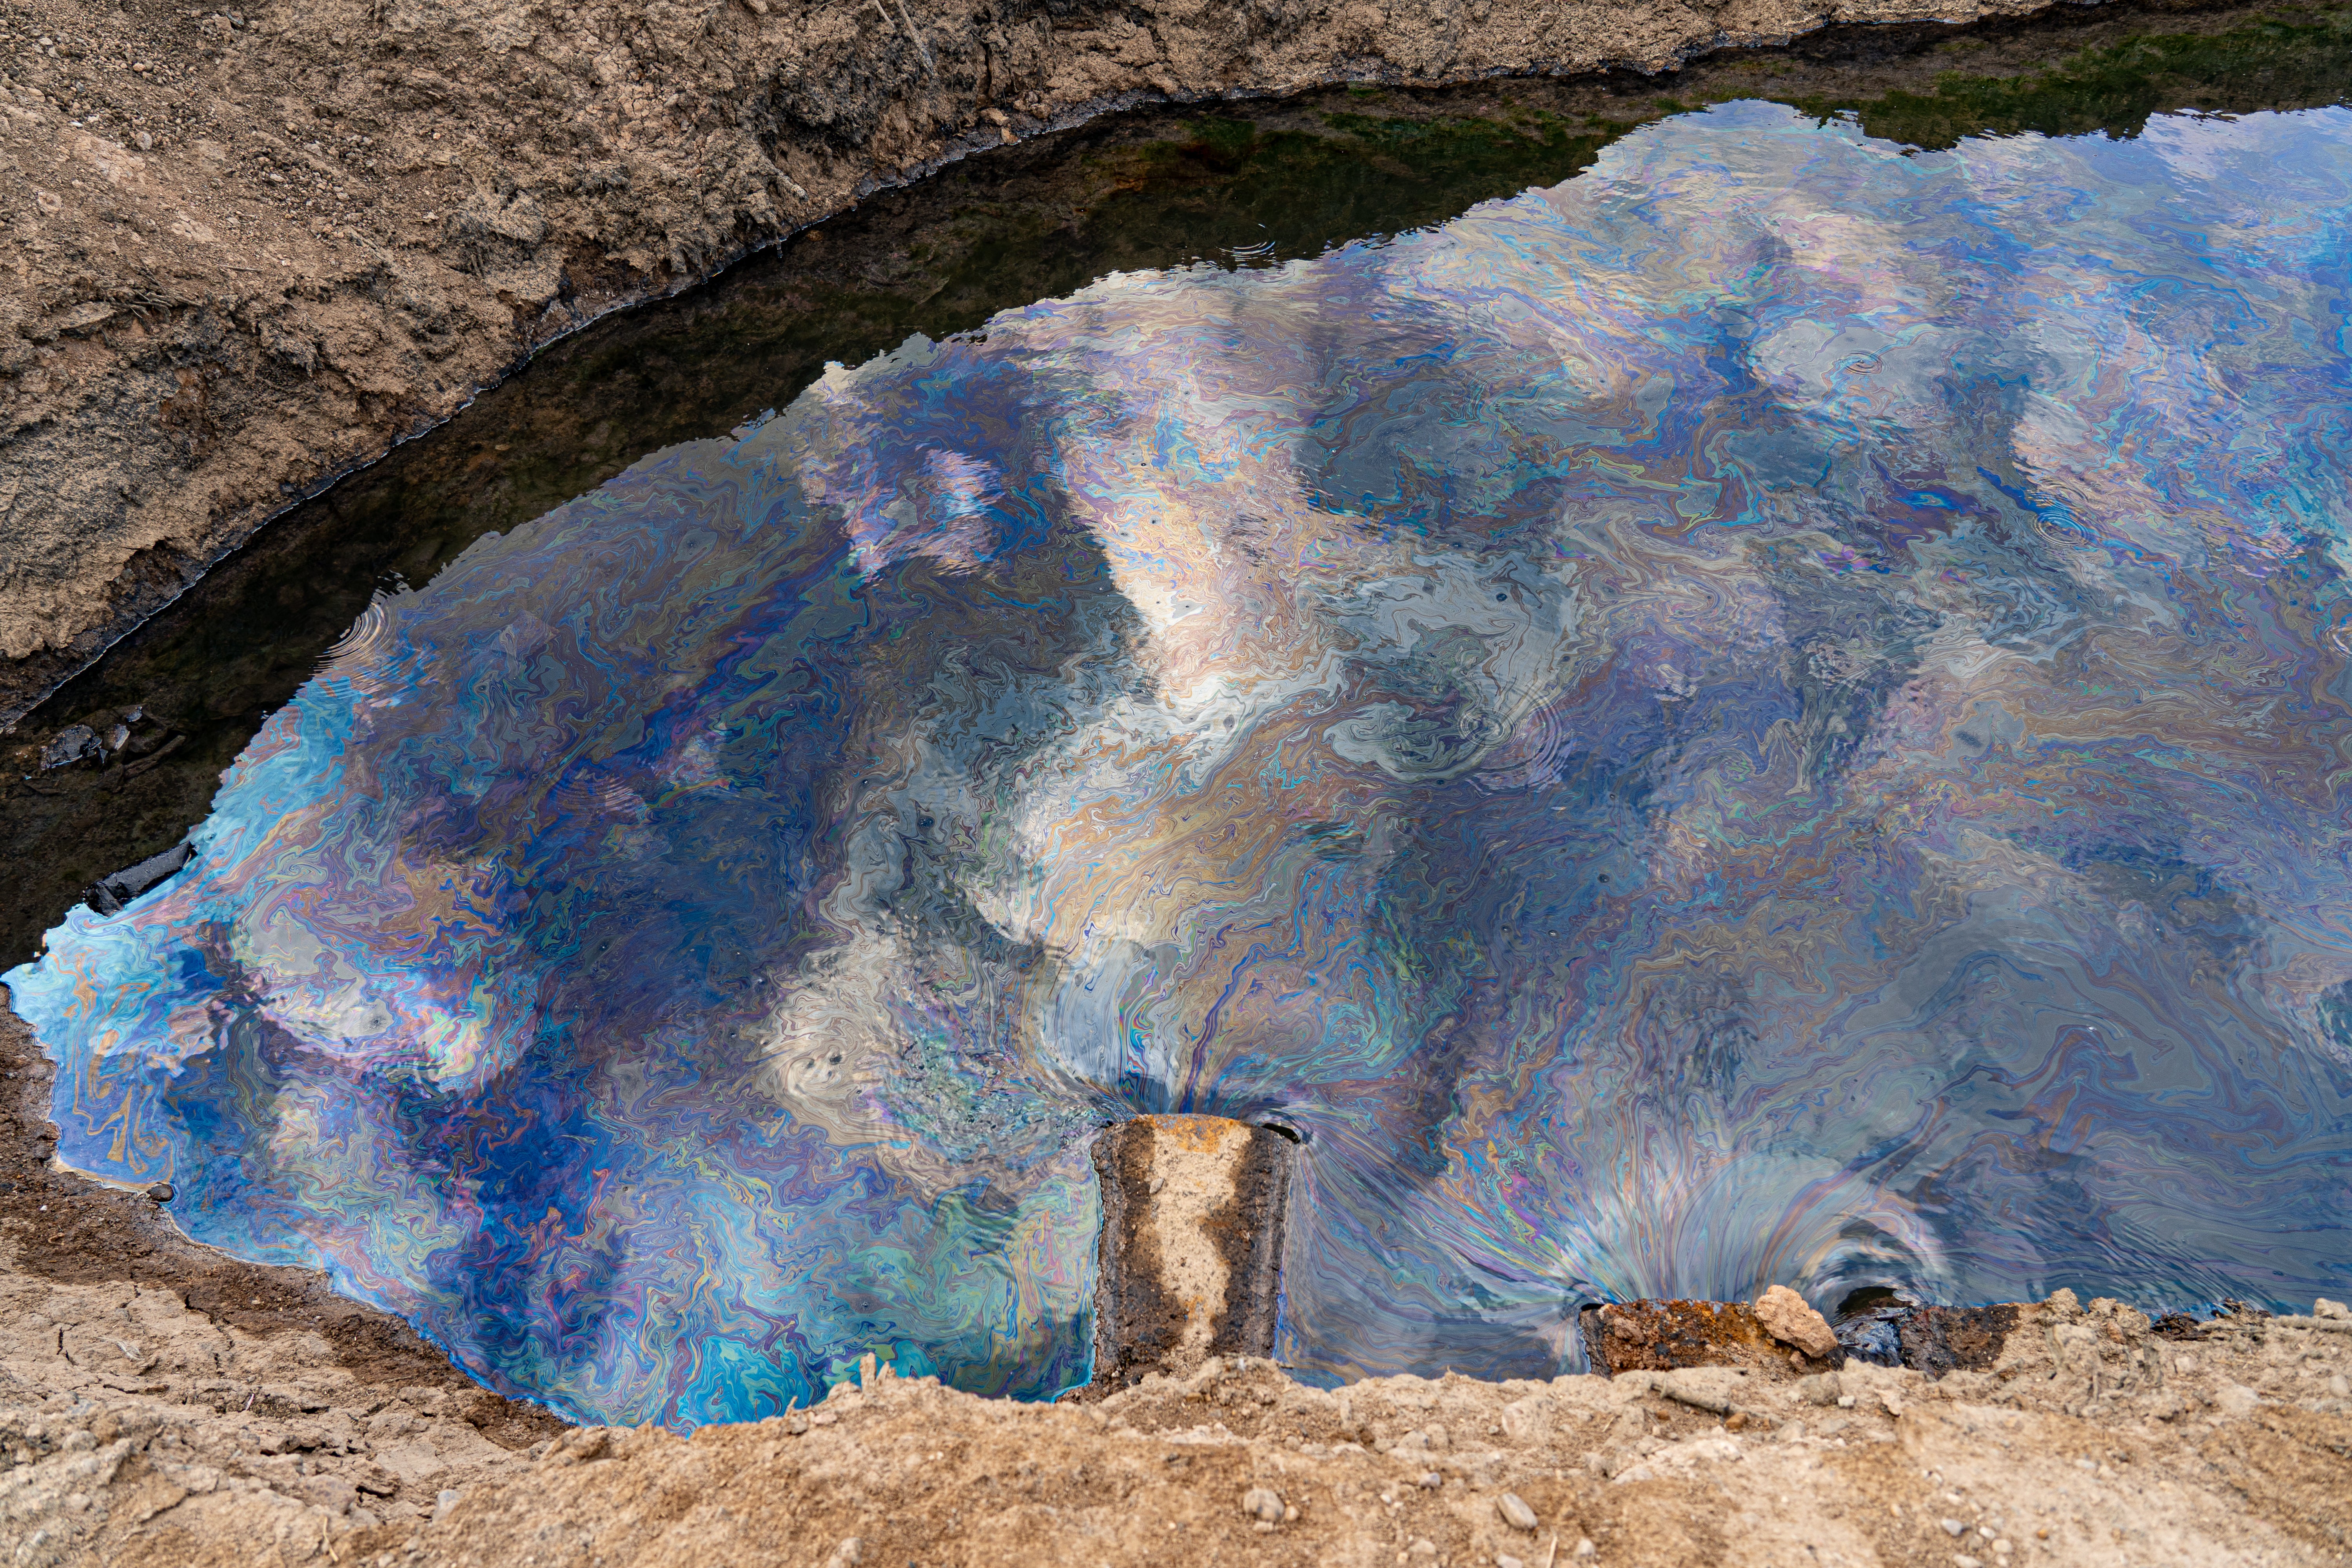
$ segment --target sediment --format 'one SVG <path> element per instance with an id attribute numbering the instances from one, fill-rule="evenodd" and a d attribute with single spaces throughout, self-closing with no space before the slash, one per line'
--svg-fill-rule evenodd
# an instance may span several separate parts
<path id="1" fill-rule="evenodd" d="M 1096 1382 L 1105 1391 L 1139 1383 L 1148 1375 L 1187 1377 L 1211 1356 L 1269 1356 L 1275 1348 L 1280 1283 L 1281 1229 L 1296 1146 L 1286 1135 L 1217 1116 L 1144 1116 L 1105 1129 L 1093 1152 L 1104 1200 L 1096 1321 Z"/>

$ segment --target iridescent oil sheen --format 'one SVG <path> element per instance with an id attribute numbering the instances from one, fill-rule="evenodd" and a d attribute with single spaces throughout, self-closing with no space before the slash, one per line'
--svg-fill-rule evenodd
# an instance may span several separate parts
<path id="1" fill-rule="evenodd" d="M 62 1156 L 109 1179 L 175 1182 L 182 1225 L 246 1257 L 322 1265 L 343 1289 L 405 1313 L 483 1378 L 587 1418 L 695 1424 L 806 1402 L 867 1352 L 982 1391 L 1043 1396 L 1087 1375 L 1096 1205 L 1087 1140 L 1108 1119 L 1171 1109 L 1278 1121 L 1306 1136 L 1285 1269 L 1284 1358 L 1322 1380 L 1397 1370 L 1542 1373 L 1580 1363 L 1574 1308 L 1591 1299 L 1895 1286 L 1943 1301 L 2030 1298 L 2063 1284 L 2154 1300 L 2306 1300 L 2352 1268 L 2352 899 L 2349 895 L 2352 113 L 2156 119 L 2137 139 L 2015 137 L 1917 153 L 1780 108 L 1745 103 L 1658 123 L 1615 143 L 1590 174 L 1422 232 L 1278 267 L 1128 274 L 828 376 L 756 429 L 672 448 L 376 606 L 227 775 L 191 868 L 113 919 L 79 910 L 7 984 L 56 1059 Z"/>

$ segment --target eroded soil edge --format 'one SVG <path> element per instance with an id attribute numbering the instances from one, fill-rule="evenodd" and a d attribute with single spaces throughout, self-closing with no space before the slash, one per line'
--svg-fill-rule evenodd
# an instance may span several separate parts
<path id="1" fill-rule="evenodd" d="M 961 13 L 760 0 L 544 7 L 502 0 L 462 6 L 428 0 L 269 0 L 226 14 L 97 0 L 11 0 L 0 7 L 0 207 L 13 254 L 0 275 L 0 726 L 15 719 L 289 503 L 450 415 L 537 347 L 614 308 L 683 288 L 744 253 L 944 162 L 1129 103 L 1290 92 L 1342 80 L 1437 85 L 1510 73 L 1663 70 L 1698 50 L 1784 40 L 1829 25 L 2021 16 L 2032 0 L 1567 4 L 1518 0 L 1096 5 L 994 0 Z"/>

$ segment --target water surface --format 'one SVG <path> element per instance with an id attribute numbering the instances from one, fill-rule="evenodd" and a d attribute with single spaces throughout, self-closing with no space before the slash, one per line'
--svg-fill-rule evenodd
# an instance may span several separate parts
<path id="1" fill-rule="evenodd" d="M 1264 268 L 1134 271 L 824 376 L 772 420 L 671 448 L 379 602 L 228 774 L 189 870 L 114 919 L 79 910 L 9 986 L 55 1057 L 63 1157 L 110 1178 L 178 1183 L 182 1224 L 247 1257 L 324 1266 L 342 1289 L 409 1315 L 485 1379 L 593 1420 L 730 1419 L 809 1399 L 866 1350 L 976 1389 L 1036 1396 L 1085 1377 L 1096 1207 L 1084 1141 L 1107 1118 L 1171 1109 L 1279 1120 L 1307 1136 L 1286 1270 L 1282 1356 L 1315 1375 L 1573 1367 L 1575 1307 L 1591 1299 L 1895 1286 L 1937 1300 L 2017 1300 L 2063 1286 L 2154 1299 L 2307 1300 L 2352 1266 L 2352 948 L 2346 931 L 2347 226 L 2352 226 L 2352 113 L 2154 118 L 2135 141 L 2022 135 L 1921 152 L 1752 101 L 1658 122 L 1613 143 L 1587 174 L 1416 233 Z"/>

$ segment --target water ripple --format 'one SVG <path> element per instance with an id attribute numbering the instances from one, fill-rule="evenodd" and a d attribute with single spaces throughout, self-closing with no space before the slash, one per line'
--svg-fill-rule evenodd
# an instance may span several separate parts
<path id="1" fill-rule="evenodd" d="M 8 985 L 55 1058 L 63 1157 L 110 1178 L 175 1181 L 189 1231 L 247 1257 L 324 1266 L 342 1289 L 404 1312 L 487 1380 L 591 1419 L 697 1423 L 806 1402 L 867 1351 L 979 1390 L 1042 1396 L 1087 1375 L 1096 1204 L 1084 1146 L 1093 1126 L 1137 1109 L 1276 1117 L 1307 1136 L 1286 1274 L 1283 1354 L 1313 1375 L 1575 1366 L 1574 1308 L 1594 1298 L 1895 1285 L 1953 1301 L 2119 1288 L 2144 1299 L 2305 1300 L 2352 1268 L 2352 948 L 2345 795 L 2352 115 L 2156 120 L 2138 140 L 2010 138 L 1917 155 L 1775 108 L 1741 104 L 1647 129 L 1570 184 L 1304 264 L 1128 275 L 827 377 L 740 439 L 679 446 L 376 605 L 226 776 L 190 869 L 113 918 L 79 909 Z"/>

